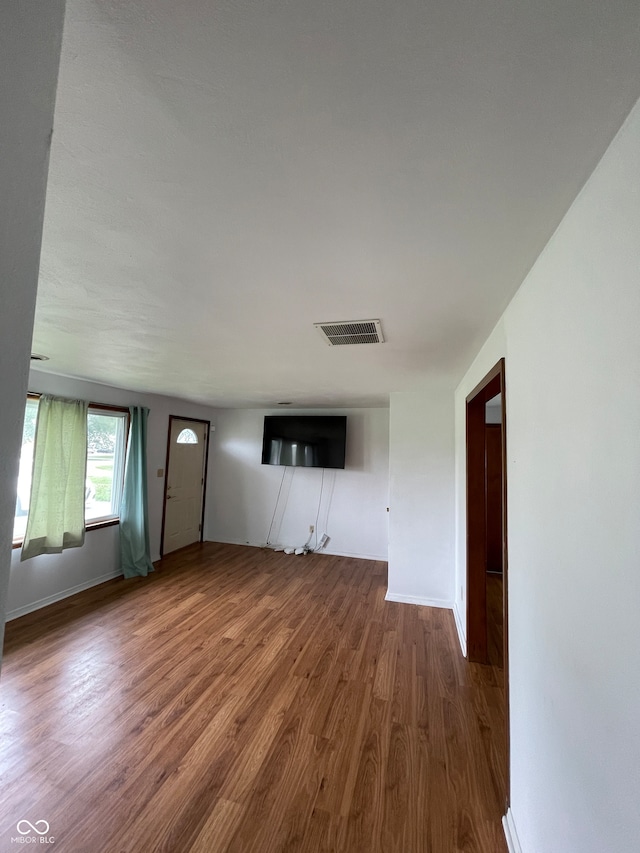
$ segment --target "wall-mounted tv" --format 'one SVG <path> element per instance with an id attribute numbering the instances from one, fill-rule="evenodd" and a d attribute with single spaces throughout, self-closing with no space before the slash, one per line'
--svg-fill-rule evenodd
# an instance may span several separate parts
<path id="1" fill-rule="evenodd" d="M 265 416 L 262 455 L 262 464 L 327 468 L 345 468 L 346 416 L 291 416 Z"/>

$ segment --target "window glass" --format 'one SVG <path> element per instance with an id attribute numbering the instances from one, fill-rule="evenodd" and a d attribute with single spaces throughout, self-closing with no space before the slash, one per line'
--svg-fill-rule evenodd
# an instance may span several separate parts
<path id="1" fill-rule="evenodd" d="M 29 505 L 33 458 L 33 453 L 38 405 L 38 399 L 28 399 L 26 404 L 18 478 L 16 507 L 14 520 L 13 539 L 22 539 L 26 530 L 27 516 Z"/>
<path id="2" fill-rule="evenodd" d="M 127 414 L 97 410 L 90 407 L 87 418 L 88 435 L 87 440 L 87 472 L 85 498 L 85 521 L 92 522 L 118 517 L 123 483 Z"/>
<path id="3" fill-rule="evenodd" d="M 181 431 L 176 439 L 177 443 L 184 444 L 198 444 L 198 438 L 195 432 L 192 429 L 186 428 Z"/>

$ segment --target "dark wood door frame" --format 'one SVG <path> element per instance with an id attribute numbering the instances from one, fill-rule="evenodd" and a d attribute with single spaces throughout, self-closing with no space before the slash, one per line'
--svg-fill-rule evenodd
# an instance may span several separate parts
<path id="1" fill-rule="evenodd" d="M 473 662 L 488 663 L 487 607 L 486 592 L 486 475 L 485 404 L 499 393 L 502 395 L 501 415 L 502 435 L 502 546 L 503 580 L 504 656 L 505 709 L 507 758 L 506 775 L 506 806 L 509 806 L 510 779 L 509 730 L 508 589 L 507 520 L 506 407 L 505 360 L 501 359 L 466 398 L 466 447 L 467 541 L 467 643 L 468 659 Z"/>
<path id="2" fill-rule="evenodd" d="M 171 435 L 173 420 L 188 421 L 205 424 L 206 428 L 206 435 L 204 453 L 204 469 L 202 489 L 202 506 L 200 526 L 200 534 L 199 541 L 203 543 L 204 529 L 205 507 L 208 471 L 209 441 L 210 443 L 211 423 L 209 420 L 180 416 L 170 415 L 168 424 L 167 445 L 164 475 L 163 500 L 163 506 L 161 530 L 160 557 L 164 557 L 164 537 L 166 512 L 168 471 L 171 446 Z"/>

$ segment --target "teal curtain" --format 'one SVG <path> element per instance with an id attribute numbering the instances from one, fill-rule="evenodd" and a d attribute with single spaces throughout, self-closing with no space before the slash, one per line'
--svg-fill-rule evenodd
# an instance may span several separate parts
<path id="1" fill-rule="evenodd" d="M 60 553 L 64 549 L 83 546 L 85 534 L 85 493 L 87 446 L 87 402 L 43 395 L 39 402 L 35 438 L 32 477 L 27 524 L 21 555 L 21 561 L 42 554 Z"/>
<path id="2" fill-rule="evenodd" d="M 154 569 L 150 556 L 147 487 L 147 420 L 150 409 L 133 405 L 130 409 L 130 425 L 125 470 L 124 485 L 120 511 L 120 550 L 122 571 L 125 577 L 145 576 Z"/>

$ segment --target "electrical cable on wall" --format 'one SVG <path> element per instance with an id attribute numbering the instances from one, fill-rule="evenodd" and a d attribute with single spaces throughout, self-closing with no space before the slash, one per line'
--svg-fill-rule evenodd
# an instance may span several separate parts
<path id="1" fill-rule="evenodd" d="M 323 467 L 322 472 L 321 487 L 315 523 L 315 541 L 314 550 L 317 550 L 318 546 L 318 523 L 320 512 L 323 495 L 325 471 Z"/>
<path id="2" fill-rule="evenodd" d="M 271 546 L 270 538 L 279 502 L 286 473 L 287 469 L 288 468 L 284 467 L 279 489 L 268 533 L 266 541 L 267 546 Z"/>
<path id="3" fill-rule="evenodd" d="M 332 472 L 331 484 L 325 511 L 323 528 L 325 532 L 319 546 L 324 547 L 329 538 L 326 532 L 329 526 L 329 517 L 335 488 L 336 474 L 337 473 L 334 469 Z"/>
<path id="4" fill-rule="evenodd" d="M 289 499 L 293 482 L 297 469 L 294 465 L 290 467 L 285 467 L 285 471 L 291 475 L 288 479 L 288 483 L 285 487 L 285 493 L 284 505 L 281 511 L 280 518 L 277 530 L 277 540 L 279 541 L 283 522 L 288 508 Z"/>

